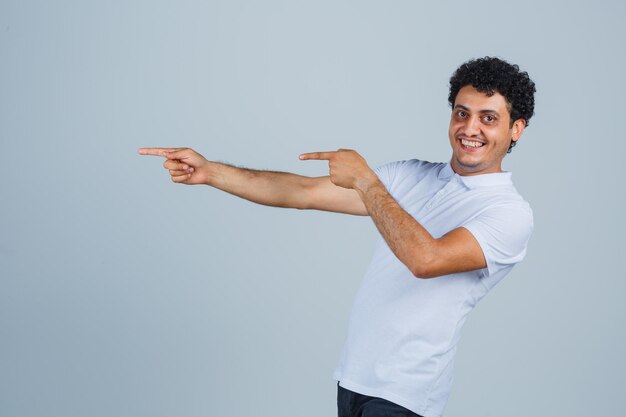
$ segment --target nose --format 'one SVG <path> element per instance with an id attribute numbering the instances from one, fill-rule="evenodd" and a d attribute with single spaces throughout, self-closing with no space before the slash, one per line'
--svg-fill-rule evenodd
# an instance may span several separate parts
<path id="1" fill-rule="evenodd" d="M 475 116 L 472 116 L 467 119 L 464 127 L 464 131 L 465 135 L 470 136 L 474 136 L 479 134 L 480 132 L 480 122 L 479 117 Z"/>

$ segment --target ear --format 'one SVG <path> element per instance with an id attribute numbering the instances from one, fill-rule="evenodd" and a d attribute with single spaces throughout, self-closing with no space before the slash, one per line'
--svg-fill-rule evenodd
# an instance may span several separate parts
<path id="1" fill-rule="evenodd" d="M 526 126 L 526 120 L 520 118 L 515 121 L 511 129 L 512 131 L 512 140 L 515 142 L 520 138 Z"/>

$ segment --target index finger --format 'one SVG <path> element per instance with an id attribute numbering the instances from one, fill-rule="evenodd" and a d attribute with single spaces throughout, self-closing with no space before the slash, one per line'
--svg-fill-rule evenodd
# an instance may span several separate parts
<path id="1" fill-rule="evenodd" d="M 167 158 L 167 153 L 170 152 L 174 152 L 184 148 L 140 148 L 138 151 L 139 154 L 144 155 L 149 155 L 165 157 Z"/>
<path id="2" fill-rule="evenodd" d="M 300 155 L 299 158 L 302 160 L 328 160 L 337 152 L 335 151 L 331 151 L 329 152 L 321 152 L 305 153 Z"/>

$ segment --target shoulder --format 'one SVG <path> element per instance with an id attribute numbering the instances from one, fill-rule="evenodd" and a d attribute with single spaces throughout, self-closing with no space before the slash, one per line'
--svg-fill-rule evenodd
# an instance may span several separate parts
<path id="1" fill-rule="evenodd" d="M 528 216 L 532 218 L 532 211 L 529 203 L 523 198 L 514 185 L 511 176 L 511 172 L 504 172 L 474 176 L 462 176 L 458 178 L 466 187 L 467 192 L 465 198 L 468 204 L 479 210 L 487 210 L 495 212 L 501 211 L 506 212 L 511 210 L 523 212 Z"/>
<path id="2" fill-rule="evenodd" d="M 444 163 L 437 163 L 416 159 L 410 159 L 385 163 L 374 170 L 383 183 L 389 188 L 395 183 L 409 178 L 414 181 L 419 181 L 430 174 L 434 174 L 437 175 L 441 169 L 448 165 Z"/>

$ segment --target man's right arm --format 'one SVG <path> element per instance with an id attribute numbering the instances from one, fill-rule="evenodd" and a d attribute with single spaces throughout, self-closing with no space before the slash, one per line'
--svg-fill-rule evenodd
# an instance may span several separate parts
<path id="1" fill-rule="evenodd" d="M 189 148 L 143 148 L 138 151 L 143 155 L 153 155 L 167 158 L 163 166 L 168 170 L 174 182 L 186 184 L 205 184 L 253 202 L 270 206 L 303 209 L 313 209 L 358 215 L 368 215 L 364 204 L 356 191 L 336 186 L 331 182 L 329 177 L 308 177 L 290 173 L 247 169 L 207 160 L 200 154 Z"/>

